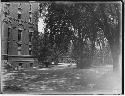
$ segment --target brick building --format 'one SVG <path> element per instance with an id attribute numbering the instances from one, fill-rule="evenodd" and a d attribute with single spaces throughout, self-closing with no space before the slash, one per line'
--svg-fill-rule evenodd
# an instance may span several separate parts
<path id="1" fill-rule="evenodd" d="M 33 56 L 32 55 L 32 46 L 31 42 L 32 38 L 32 33 L 34 32 L 34 28 L 37 28 L 37 24 L 33 18 L 33 13 L 39 8 L 39 4 L 38 3 L 28 2 L 12 2 L 10 3 L 2 3 L 2 18 L 1 27 L 2 31 L 1 40 L 2 44 L 1 48 L 2 56 L 2 60 L 6 60 L 10 63 L 16 67 L 17 66 L 28 67 L 32 67 L 36 65 L 34 64 L 37 64 Z"/>

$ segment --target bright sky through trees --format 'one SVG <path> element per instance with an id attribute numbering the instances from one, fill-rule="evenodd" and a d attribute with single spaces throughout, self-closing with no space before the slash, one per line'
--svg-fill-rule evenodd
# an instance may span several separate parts
<path id="1" fill-rule="evenodd" d="M 44 22 L 44 18 L 39 18 L 38 25 L 38 30 L 40 33 L 44 33 L 45 23 Z"/>
<path id="2" fill-rule="evenodd" d="M 45 20 L 46 16 L 48 13 L 48 6 L 44 6 L 41 13 L 40 12 L 40 16 L 38 22 L 38 32 L 42 33 L 43 34 L 44 34 L 44 30 L 46 26 Z"/>

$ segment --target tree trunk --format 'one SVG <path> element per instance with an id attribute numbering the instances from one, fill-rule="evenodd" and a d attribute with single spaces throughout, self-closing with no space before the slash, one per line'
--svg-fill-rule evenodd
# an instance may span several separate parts
<path id="1" fill-rule="evenodd" d="M 78 69 L 82 69 L 82 62 L 83 64 L 82 59 L 80 59 L 80 56 L 77 61 L 77 67 Z"/>
<path id="2" fill-rule="evenodd" d="M 89 68 L 91 64 L 91 62 L 89 61 L 91 61 L 87 53 L 88 52 L 81 54 L 78 60 L 77 64 L 77 68 L 83 69 L 84 68 Z"/>
<path id="3" fill-rule="evenodd" d="M 112 55 L 113 63 L 113 71 L 115 72 L 119 71 L 120 66 L 119 61 L 120 51 L 120 47 L 118 43 L 114 43 L 116 44 L 113 44 L 110 46 Z"/>
<path id="4" fill-rule="evenodd" d="M 120 29 L 118 28 L 119 29 L 114 29 L 110 27 L 111 26 L 107 24 L 107 26 L 105 23 L 105 28 L 104 29 L 105 35 L 109 42 L 112 56 L 113 62 L 113 71 L 115 72 L 119 71 L 119 67 L 120 69 L 119 64 L 120 66 L 119 62 L 120 48 Z"/>
<path id="5" fill-rule="evenodd" d="M 54 61 L 54 64 L 57 65 L 58 65 L 59 62 L 57 57 Z"/>

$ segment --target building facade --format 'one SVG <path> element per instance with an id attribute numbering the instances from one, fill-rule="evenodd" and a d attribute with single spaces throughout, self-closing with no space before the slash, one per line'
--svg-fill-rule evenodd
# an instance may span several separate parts
<path id="1" fill-rule="evenodd" d="M 32 55 L 32 45 L 31 41 L 32 39 L 32 35 L 34 31 L 34 29 L 37 29 L 37 22 L 35 22 L 33 15 L 35 11 L 37 11 L 39 7 L 39 5 L 38 3 L 28 2 L 13 2 L 9 3 L 5 2 L 7 3 L 2 3 L 2 14 L 1 31 L 1 40 L 2 44 L 1 48 L 2 60 L 6 60 L 11 64 L 16 67 L 19 66 L 27 68 L 27 67 L 31 67 L 36 66 L 37 62 Z"/>

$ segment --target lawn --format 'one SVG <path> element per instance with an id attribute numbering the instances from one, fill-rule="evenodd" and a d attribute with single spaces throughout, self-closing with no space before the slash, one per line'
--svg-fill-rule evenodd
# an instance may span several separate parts
<path id="1" fill-rule="evenodd" d="M 107 89 L 103 88 L 101 84 L 97 83 L 102 80 L 101 79 L 105 73 L 110 72 L 111 74 L 112 68 L 111 64 L 110 66 L 97 67 L 93 67 L 88 69 L 78 69 L 69 67 L 65 67 L 45 68 L 39 69 L 37 68 L 25 69 L 15 72 L 6 73 L 4 76 L 3 91 L 3 93 L 20 93 L 39 94 L 89 94 L 97 92 L 108 92 L 110 89 Z M 103 79 L 101 83 L 105 82 L 104 81 Z"/>

